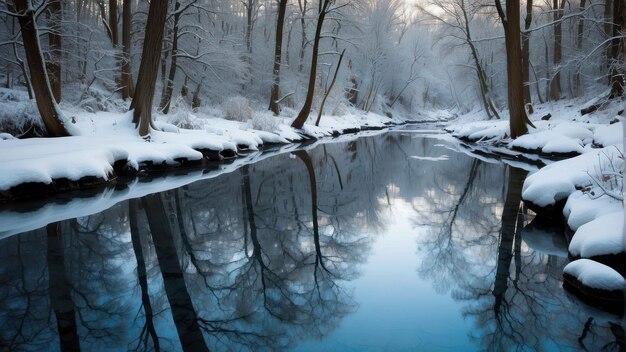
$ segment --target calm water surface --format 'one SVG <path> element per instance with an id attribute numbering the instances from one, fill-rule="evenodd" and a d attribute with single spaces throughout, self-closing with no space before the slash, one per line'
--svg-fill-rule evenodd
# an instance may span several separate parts
<path id="1" fill-rule="evenodd" d="M 88 217 L 79 211 L 103 203 L 102 195 L 55 207 L 54 216 L 46 209 L 26 214 L 0 210 L 0 233 L 7 233 L 8 222 L 51 223 L 43 228 L 9 236 L 0 241 L 0 343 L 3 350 L 165 351 L 250 350 L 351 351 L 493 351 L 624 350 L 624 323 L 617 317 L 588 308 L 562 290 L 562 268 L 567 262 L 566 242 L 554 230 L 541 225 L 520 204 L 520 187 L 526 172 L 497 162 L 481 161 L 458 151 L 455 143 L 437 135 L 398 131 L 348 141 L 319 145 L 277 155 L 214 178 L 198 181 L 178 188 L 120 202 Z M 142 185 L 132 185 L 130 189 L 110 190 L 105 197 L 113 198 Z M 161 180 L 151 182 L 157 190 Z"/>

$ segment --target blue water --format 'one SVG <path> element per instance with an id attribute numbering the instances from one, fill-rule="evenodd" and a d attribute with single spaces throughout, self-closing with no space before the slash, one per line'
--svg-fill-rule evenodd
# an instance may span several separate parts
<path id="1" fill-rule="evenodd" d="M 465 153 L 458 143 L 440 134 L 394 131 L 367 137 L 348 138 L 306 146 L 298 151 L 286 150 L 226 173 L 219 170 L 135 182 L 96 194 L 50 199 L 46 204 L 10 205 L 0 210 L 0 296 L 0 346 L 2 350 L 168 351 L 179 350 L 407 351 L 617 351 L 625 347 L 622 318 L 588 307 L 562 289 L 562 269 L 568 261 L 566 244 L 557 225 L 543 223 L 519 201 L 519 189 L 526 173 L 495 160 L 477 159 Z M 31 224 L 50 223 L 39 230 Z"/>

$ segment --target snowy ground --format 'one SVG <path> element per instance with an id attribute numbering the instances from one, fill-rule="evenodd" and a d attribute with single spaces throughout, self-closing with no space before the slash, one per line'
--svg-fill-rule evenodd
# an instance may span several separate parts
<path id="1" fill-rule="evenodd" d="M 530 116 L 536 128 L 530 128 L 529 133 L 516 139 L 510 139 L 507 116 L 502 120 L 478 121 L 484 117 L 484 112 L 476 112 L 460 117 L 445 127 L 452 135 L 471 144 L 475 149 L 500 155 L 523 155 L 526 160 L 540 158 L 549 165 L 529 175 L 524 183 L 523 199 L 535 209 L 547 209 L 562 211 L 563 216 L 573 233 L 569 246 L 569 256 L 576 259 L 565 268 L 565 280 L 578 280 L 577 284 L 594 289 L 622 292 L 626 287 L 624 276 L 626 268 L 624 257 L 626 250 L 626 237 L 624 231 L 623 177 L 624 165 L 624 109 L 626 105 L 625 100 L 615 100 L 601 110 L 582 116 L 580 109 L 597 101 L 580 99 L 536 106 L 536 112 Z M 548 160 L 555 157 L 560 158 L 567 157 L 571 158 L 555 162 Z M 542 118 L 549 114 L 549 119 Z"/>

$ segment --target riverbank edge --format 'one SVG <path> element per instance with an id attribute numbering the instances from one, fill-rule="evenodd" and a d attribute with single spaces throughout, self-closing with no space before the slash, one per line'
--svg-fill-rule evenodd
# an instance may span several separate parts
<path id="1" fill-rule="evenodd" d="M 623 317 L 626 316 L 626 289 L 621 292 L 598 289 L 587 286 L 575 277 L 563 272 L 563 288 L 574 295 L 583 303 Z M 508 147 L 504 144 L 499 147 L 512 152 L 521 152 L 517 154 L 511 154 L 501 151 L 495 148 L 491 148 L 480 145 L 471 139 L 452 135 L 451 131 L 445 130 L 454 138 L 460 141 L 464 147 L 469 148 L 471 152 L 478 155 L 526 163 L 541 168 L 547 165 L 542 159 L 556 162 L 582 155 L 578 153 L 542 153 L 540 149 L 523 151 Z M 538 205 L 529 200 L 523 199 L 525 205 L 540 217 L 562 223 L 563 230 L 562 234 L 569 246 L 575 232 L 568 224 L 563 211 L 569 195 L 566 198 L 551 205 L 544 207 Z M 607 266 L 624 276 L 626 274 L 626 253 L 622 252 L 615 255 L 605 255 L 597 257 L 586 258 Z M 572 255 L 568 249 L 568 259 L 570 263 L 582 258 Z M 521 153 L 523 152 L 537 157 L 537 160 Z"/>
<path id="2" fill-rule="evenodd" d="M 377 125 L 373 126 L 367 124 L 360 126 L 341 129 L 333 129 L 329 136 L 316 137 L 303 130 L 295 130 L 301 139 L 289 139 L 287 143 L 266 143 L 259 146 L 257 151 L 252 151 L 239 144 L 236 151 L 228 149 L 218 150 L 192 148 L 203 155 L 200 159 L 177 158 L 174 164 L 157 164 L 146 162 L 134 167 L 130 165 L 129 160 L 117 160 L 112 163 L 112 170 L 106 177 L 90 176 L 85 176 L 75 180 L 64 177 L 52 179 L 50 183 L 36 182 L 23 182 L 0 192 L 0 208 L 7 208 L 17 204 L 43 200 L 57 196 L 81 192 L 83 194 L 96 194 L 110 187 L 122 187 L 136 179 L 153 179 L 179 173 L 202 170 L 207 172 L 221 165 L 231 163 L 236 159 L 245 157 L 251 153 L 260 153 L 279 146 L 306 144 L 325 139 L 333 139 L 343 135 L 357 134 L 370 131 L 379 131 L 407 125 L 438 122 L 427 120 L 405 120 L 401 121 L 389 121 L 381 126 Z"/>

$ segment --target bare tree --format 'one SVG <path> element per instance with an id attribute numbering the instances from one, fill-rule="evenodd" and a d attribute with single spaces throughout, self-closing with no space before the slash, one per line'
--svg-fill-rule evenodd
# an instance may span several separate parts
<path id="1" fill-rule="evenodd" d="M 321 0 L 319 5 L 318 14 L 318 20 L 316 28 L 312 53 L 311 64 L 307 94 L 306 97 L 305 102 L 297 117 L 292 124 L 292 127 L 297 128 L 302 128 L 310 113 L 312 106 L 317 74 L 317 66 L 319 47 L 323 23 L 326 16 L 333 9 L 329 9 L 330 6 L 335 0 Z"/>
<path id="2" fill-rule="evenodd" d="M 132 5 L 131 0 L 123 0 L 122 34 L 122 62 L 121 71 L 122 69 L 121 78 L 122 98 L 125 100 L 132 97 L 134 89 L 132 81 L 131 62 L 131 37 Z"/>

